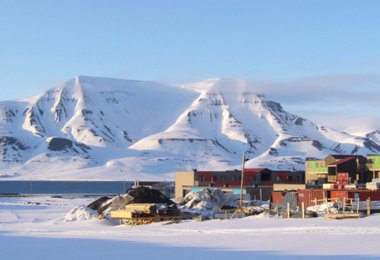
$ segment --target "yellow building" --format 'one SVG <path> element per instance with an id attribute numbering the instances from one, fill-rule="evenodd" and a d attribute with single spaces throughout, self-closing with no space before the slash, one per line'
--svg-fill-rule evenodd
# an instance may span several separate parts
<path id="1" fill-rule="evenodd" d="M 326 183 L 327 182 L 328 174 L 328 170 L 325 163 L 325 160 L 317 159 L 307 159 L 305 165 L 305 183 L 308 184 L 313 184 L 313 185 L 317 184 Z"/>

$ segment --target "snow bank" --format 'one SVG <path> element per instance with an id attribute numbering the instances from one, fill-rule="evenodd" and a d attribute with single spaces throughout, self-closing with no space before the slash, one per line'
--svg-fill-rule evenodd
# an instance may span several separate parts
<path id="1" fill-rule="evenodd" d="M 64 218 L 64 222 L 79 221 L 92 219 L 98 216 L 97 212 L 83 205 L 80 205 L 73 208 L 67 213 L 66 214 Z"/>
<path id="2" fill-rule="evenodd" d="M 234 194 L 229 194 L 223 193 L 220 189 L 214 188 L 202 188 L 197 191 L 191 191 L 184 197 L 180 203 L 180 209 L 181 211 L 203 216 L 205 217 L 209 217 L 220 211 L 221 207 L 237 207 L 239 204 L 240 195 Z M 250 196 L 246 195 L 245 199 Z"/>
<path id="3" fill-rule="evenodd" d="M 327 212 L 327 208 L 330 213 L 338 213 L 339 206 L 338 203 L 334 202 L 329 202 L 327 203 L 328 204 L 324 203 L 314 206 L 307 207 L 307 211 L 309 211 L 317 213 L 318 216 L 324 216 Z"/>
<path id="4" fill-rule="evenodd" d="M 327 221 L 322 218 L 293 219 L 285 219 L 267 216 L 266 213 L 241 219 L 233 219 L 226 221 L 209 221 L 205 222 L 185 221 L 173 225 L 155 224 L 130 228 L 122 227 L 112 227 L 104 221 L 87 221 L 67 223 L 55 220 L 63 216 L 73 207 L 79 205 L 85 205 L 91 202 L 93 198 L 57 198 L 35 196 L 31 197 L 0 197 L 0 229 L 1 259 L 55 259 L 59 260 L 74 259 L 173 259 L 178 258 L 182 260 L 189 259 L 293 259 L 301 258 L 330 259 L 356 259 L 379 258 L 380 254 L 379 246 L 380 236 L 380 214 L 373 214 L 369 217 L 342 221 Z M 27 202 L 38 203 L 45 206 L 31 207 L 26 205 Z M 354 247 L 352 241 L 356 241 Z M 18 217 L 11 217 L 10 214 Z"/>

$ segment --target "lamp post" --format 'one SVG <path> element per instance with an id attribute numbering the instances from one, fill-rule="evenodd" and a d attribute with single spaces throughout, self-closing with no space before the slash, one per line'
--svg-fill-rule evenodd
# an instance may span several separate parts
<path id="1" fill-rule="evenodd" d="M 241 180 L 240 195 L 240 208 L 242 207 L 243 199 L 243 192 L 244 176 L 244 171 L 246 158 L 245 156 L 245 152 L 243 152 L 242 170 L 241 171 Z"/>

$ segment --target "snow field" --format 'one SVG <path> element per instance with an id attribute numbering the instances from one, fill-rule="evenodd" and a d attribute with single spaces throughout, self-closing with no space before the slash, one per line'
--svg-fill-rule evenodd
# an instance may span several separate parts
<path id="1" fill-rule="evenodd" d="M 0 200 L 0 255 L 6 259 L 103 259 L 105 258 L 116 259 L 137 257 L 144 259 L 171 257 L 180 257 L 184 259 L 207 258 L 237 259 L 235 258 L 250 259 L 254 257 L 265 258 L 323 257 L 332 258 L 361 258 L 366 256 L 379 257 L 380 253 L 378 246 L 380 239 L 380 215 L 376 214 L 358 220 L 328 221 L 321 218 L 309 219 L 291 219 L 271 218 L 261 215 L 239 219 L 225 220 L 214 220 L 202 222 L 194 221 L 184 221 L 178 224 L 157 223 L 143 226 L 119 226 L 116 221 L 92 219 L 65 222 L 65 216 L 69 211 L 92 202 L 95 198 L 67 198 L 33 197 L 7 198 L 3 196 Z"/>

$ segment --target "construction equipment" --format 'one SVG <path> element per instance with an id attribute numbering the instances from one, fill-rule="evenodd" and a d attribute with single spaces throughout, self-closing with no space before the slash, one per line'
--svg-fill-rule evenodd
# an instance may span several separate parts
<path id="1" fill-rule="evenodd" d="M 120 210 L 115 210 L 110 212 L 110 217 L 114 219 L 119 219 L 121 224 L 123 223 L 125 224 L 132 225 L 147 224 L 158 221 L 157 216 L 156 208 L 155 204 L 143 203 L 141 204 L 130 204 L 126 205 L 124 209 Z"/>
<path id="2" fill-rule="evenodd" d="M 157 210 L 156 204 L 148 203 L 140 203 L 138 204 L 130 204 L 126 205 L 124 209 L 120 210 L 115 210 L 110 212 L 110 217 L 114 219 L 119 219 L 121 224 L 134 225 L 149 224 L 154 222 L 167 221 L 180 221 L 180 216 L 167 215 L 165 214 L 162 215 L 158 209 Z"/>

